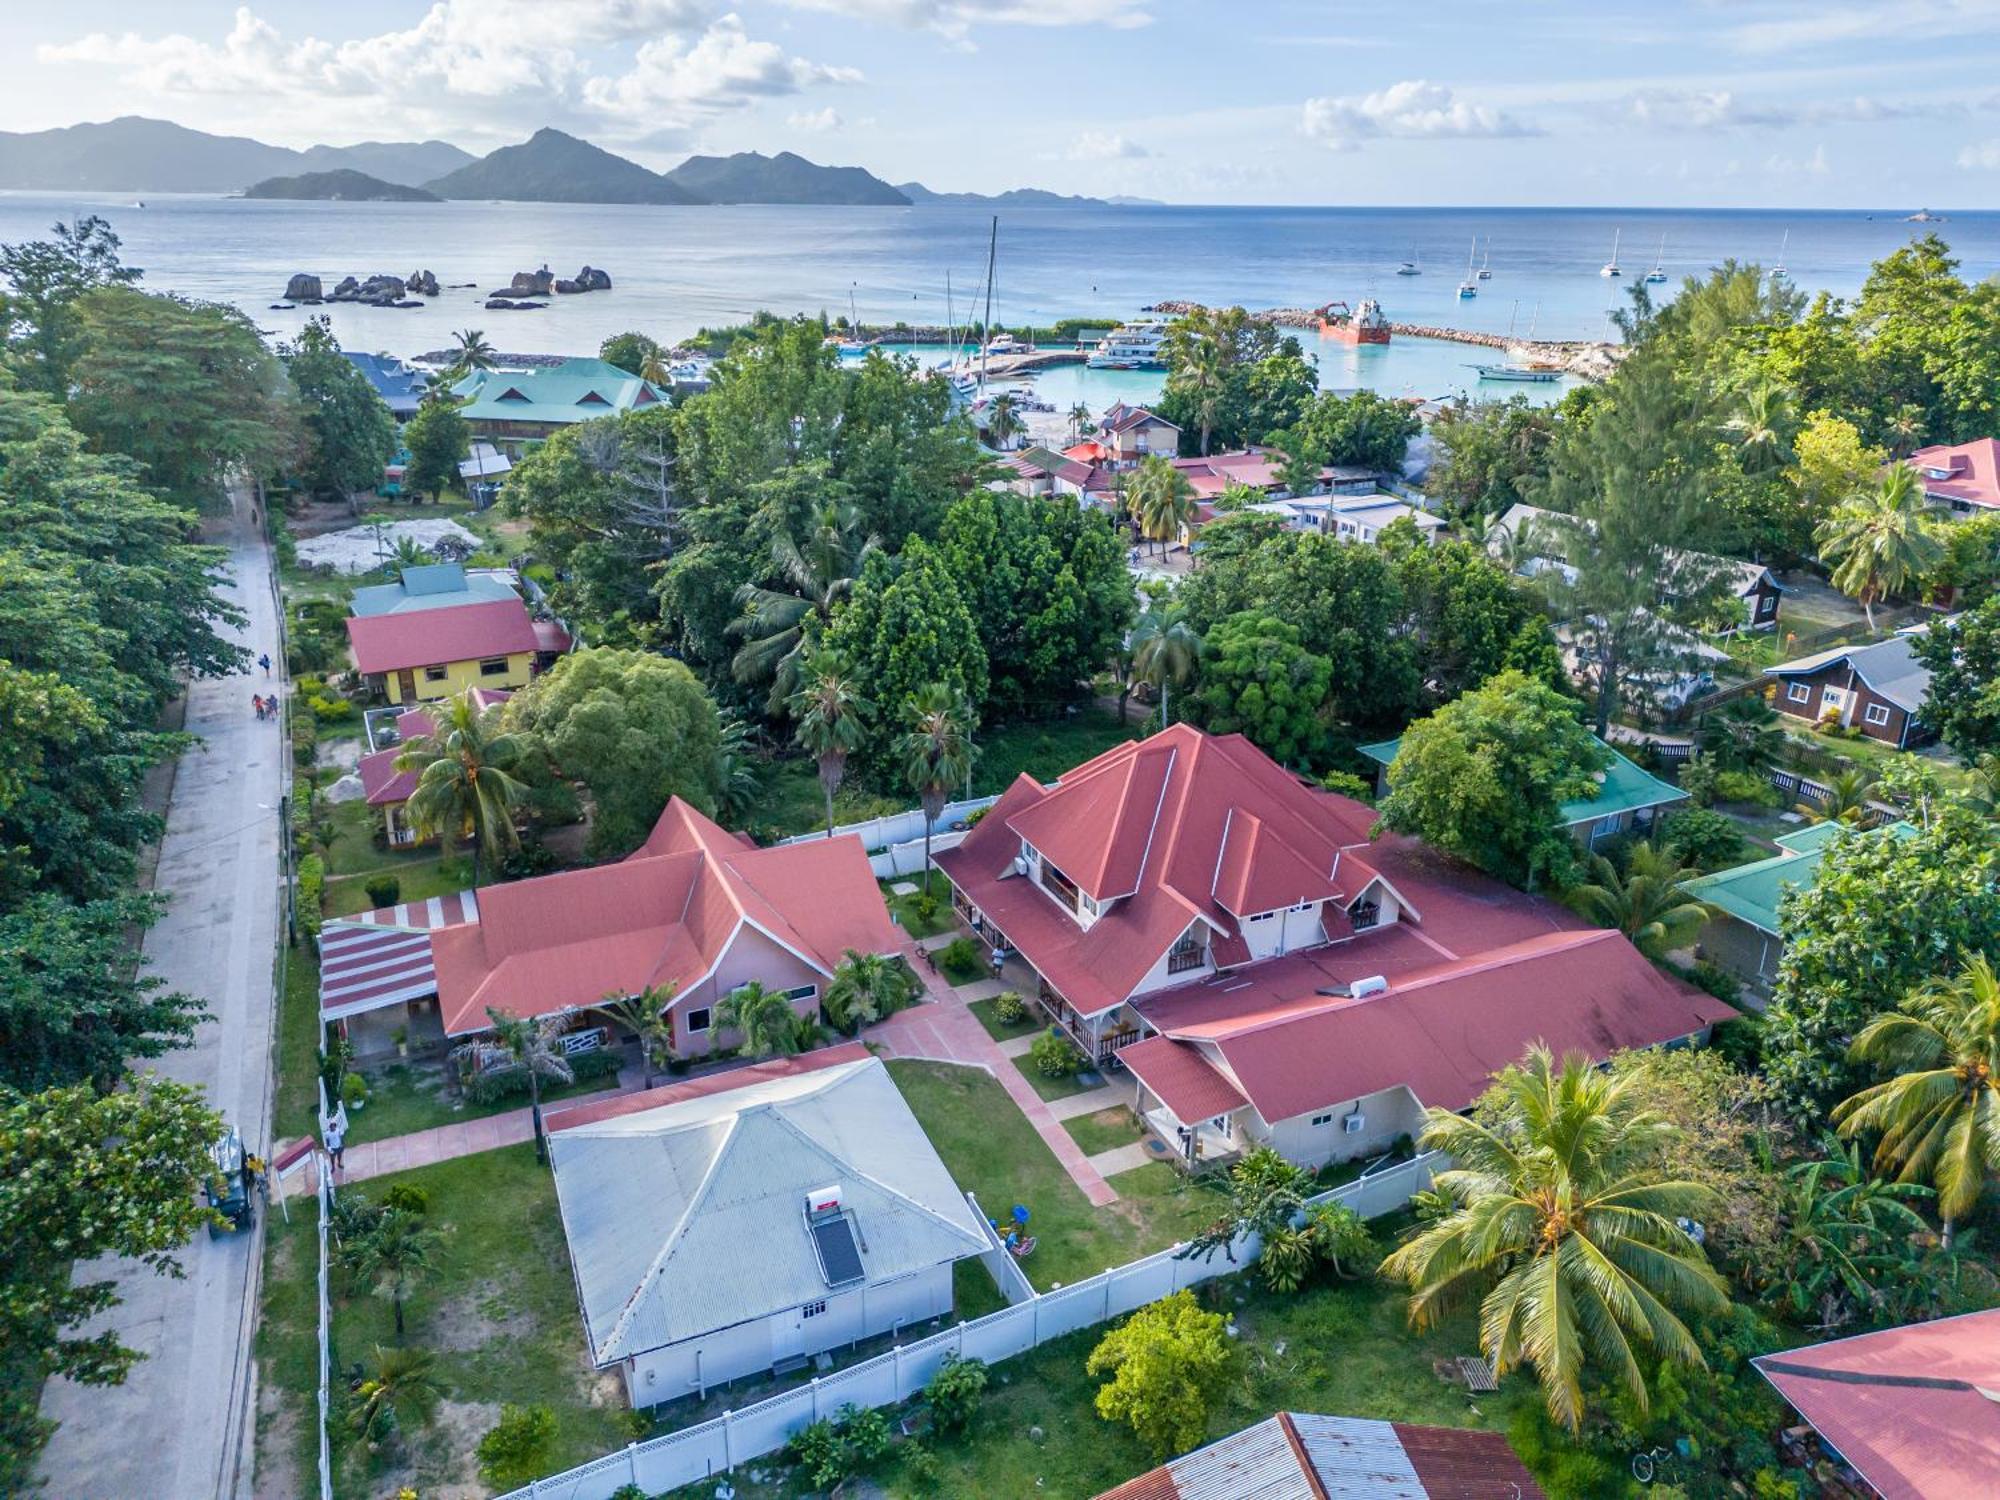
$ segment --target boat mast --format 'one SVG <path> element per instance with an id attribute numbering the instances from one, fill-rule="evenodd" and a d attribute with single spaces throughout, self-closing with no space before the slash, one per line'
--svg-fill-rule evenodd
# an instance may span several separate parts
<path id="1" fill-rule="evenodd" d="M 984 315 L 980 348 L 980 359 L 978 381 L 980 395 L 984 395 L 987 377 L 987 354 L 991 339 L 991 319 L 995 262 L 997 255 L 997 214 L 991 221 Z"/>

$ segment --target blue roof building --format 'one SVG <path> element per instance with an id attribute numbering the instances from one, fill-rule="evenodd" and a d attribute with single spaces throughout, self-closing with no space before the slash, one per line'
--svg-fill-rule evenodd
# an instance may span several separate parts
<path id="1" fill-rule="evenodd" d="M 354 363 L 384 401 L 397 421 L 405 421 L 416 412 L 429 380 L 428 373 L 409 366 L 394 356 L 347 351 L 343 351 L 347 359 Z"/>
<path id="2" fill-rule="evenodd" d="M 397 614 L 518 599 L 518 594 L 503 579 L 487 571 L 468 573 L 460 564 L 446 563 L 404 567 L 397 583 L 361 587 L 354 591 L 350 608 L 353 616 L 362 617 Z"/>

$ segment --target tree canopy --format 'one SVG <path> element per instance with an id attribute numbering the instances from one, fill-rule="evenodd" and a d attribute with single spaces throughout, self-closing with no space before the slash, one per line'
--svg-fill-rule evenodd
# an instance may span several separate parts
<path id="1" fill-rule="evenodd" d="M 302 477 L 313 492 L 345 497 L 382 483 L 384 467 L 397 450 L 397 430 L 389 409 L 359 368 L 343 355 L 328 318 L 311 318 L 295 343 L 281 349 L 287 374 L 299 400 L 306 441 Z"/>
<path id="2" fill-rule="evenodd" d="M 1319 759 L 1326 737 L 1327 690 L 1334 670 L 1331 661 L 1304 649 L 1298 628 L 1260 612 L 1248 611 L 1219 620 L 1206 634 L 1196 712 L 1205 727 L 1216 734 L 1241 733 L 1281 764 L 1300 767 Z"/>
<path id="3" fill-rule="evenodd" d="M 1920 716 L 1925 725 L 1937 731 L 1950 747 L 1969 760 L 2000 749 L 2000 598 L 1991 598 L 1949 621 L 1933 621 L 1927 633 L 1915 639 L 1915 652 L 1931 674 Z"/>

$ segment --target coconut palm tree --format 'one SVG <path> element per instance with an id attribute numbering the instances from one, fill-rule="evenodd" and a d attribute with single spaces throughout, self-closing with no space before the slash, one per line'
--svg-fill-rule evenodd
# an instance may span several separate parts
<path id="1" fill-rule="evenodd" d="M 772 557 L 784 585 L 776 589 L 744 584 L 734 597 L 740 615 L 728 632 L 743 642 L 732 661 L 732 676 L 740 683 L 771 681 L 768 710 L 773 719 L 781 715 L 787 698 L 796 690 L 806 641 L 806 621 L 815 616 L 822 625 L 830 621 L 835 606 L 849 594 L 868 556 L 882 546 L 878 536 L 863 533 L 860 513 L 853 505 L 830 501 L 818 509 L 803 541 L 783 532 L 772 543 Z"/>
<path id="2" fill-rule="evenodd" d="M 1950 1248 L 1955 1224 L 1972 1212 L 1990 1178 L 2000 1173 L 2000 983 L 1988 957 L 1980 953 L 1953 978 L 1922 986 L 1903 999 L 1897 1012 L 1878 1016 L 1854 1039 L 1849 1059 L 1873 1064 L 1893 1076 L 1861 1090 L 1837 1106 L 1832 1116 L 1842 1137 L 1864 1132 L 1879 1136 L 1873 1160 L 1878 1170 L 1895 1169 L 1897 1181 L 1926 1183 L 1935 1188 L 1946 1248 Z"/>
<path id="3" fill-rule="evenodd" d="M 751 981 L 728 994 L 716 1006 L 715 1020 L 718 1026 L 739 1031 L 742 1036 L 740 1050 L 744 1056 L 791 1055 L 800 1050 L 801 1037 L 792 1003 L 780 992 L 769 989 L 759 982 Z"/>
<path id="4" fill-rule="evenodd" d="M 1926 417 L 1922 407 L 1911 403 L 1904 403 L 1888 418 L 1887 429 L 1891 439 L 1891 457 L 1900 460 L 1906 458 L 1920 445 L 1926 426 Z"/>
<path id="5" fill-rule="evenodd" d="M 750 748 L 750 729 L 739 716 L 725 711 L 720 715 L 718 748 L 716 757 L 717 781 L 716 816 L 726 825 L 739 826 L 760 801 L 763 784 L 759 763 Z"/>
<path id="6" fill-rule="evenodd" d="M 1699 749 L 1711 758 L 1718 769 L 1763 774 L 1779 762 L 1785 747 L 1785 735 L 1776 712 L 1759 697 L 1736 698 L 1702 716 L 1698 732 Z"/>
<path id="7" fill-rule="evenodd" d="M 1736 442 L 1745 473 L 1762 474 L 1775 472 L 1792 461 L 1792 437 L 1796 426 L 1790 407 L 1790 395 L 1781 384 L 1767 380 L 1759 383 L 1745 394 L 1739 411 L 1724 424 Z"/>
<path id="8" fill-rule="evenodd" d="M 1820 821 L 1836 821 L 1856 827 L 1869 816 L 1875 777 L 1873 772 L 1863 767 L 1851 767 L 1831 776 L 1825 783 L 1828 794 L 1826 800 L 1815 806 Z"/>
<path id="9" fill-rule="evenodd" d="M 815 759 L 824 796 L 828 838 L 834 835 L 834 797 L 844 777 L 847 758 L 862 746 L 872 708 L 843 659 L 835 652 L 821 649 L 805 665 L 802 684 L 788 704 L 795 723 L 795 741 Z"/>
<path id="10" fill-rule="evenodd" d="M 1817 1314 L 1821 1329 L 1836 1327 L 1873 1302 L 1881 1286 L 1909 1263 L 1909 1241 L 1928 1227 L 1909 1200 L 1929 1196 L 1931 1189 L 1915 1184 L 1885 1182 L 1871 1176 L 1862 1166 L 1858 1144 L 1828 1139 L 1821 1159 L 1798 1162 L 1786 1170 L 1786 1192 L 1779 1207 L 1780 1237 L 1769 1273 L 1771 1283 L 1800 1318 Z"/>
<path id="11" fill-rule="evenodd" d="M 1687 893 L 1682 883 L 1700 874 L 1699 869 L 1682 866 L 1662 849 L 1648 843 L 1633 846 L 1626 870 L 1622 874 L 1605 856 L 1592 854 L 1590 861 L 1591 879 L 1570 889 L 1568 900 L 1583 916 L 1624 933 L 1642 951 L 1655 958 L 1691 943 L 1710 914 L 1708 906 Z"/>
<path id="12" fill-rule="evenodd" d="M 650 385 L 659 388 L 671 387 L 672 381 L 668 351 L 657 343 L 653 343 L 641 363 L 639 377 Z"/>
<path id="13" fill-rule="evenodd" d="M 917 981 L 902 959 L 847 949 L 824 993 L 823 1008 L 830 1023 L 849 1035 L 902 1007 L 912 997 Z"/>
<path id="14" fill-rule="evenodd" d="M 671 1050 L 672 1030 L 665 1014 L 675 995 L 675 986 L 669 984 L 648 987 L 635 996 L 607 996 L 594 1008 L 615 1024 L 635 1037 L 640 1047 L 644 1087 L 651 1087 L 657 1068 L 665 1064 Z"/>
<path id="15" fill-rule="evenodd" d="M 1185 393 L 1199 432 L 1199 453 L 1205 458 L 1227 389 L 1229 367 L 1234 363 L 1245 317 L 1239 308 L 1225 311 L 1203 309 L 1192 312 L 1177 321 L 1169 332 L 1166 347 L 1170 371 L 1167 384 L 1173 391 Z"/>
<path id="16" fill-rule="evenodd" d="M 533 1018 L 517 1017 L 489 1007 L 487 1011 L 493 1031 L 457 1046 L 451 1055 L 463 1072 L 506 1074 L 516 1072 L 524 1075 L 529 1086 L 537 1160 L 546 1165 L 547 1154 L 540 1095 L 543 1079 L 566 1085 L 574 1081 L 574 1071 L 560 1047 L 560 1038 L 569 1028 L 569 1017 L 559 1014 Z"/>
<path id="17" fill-rule="evenodd" d="M 379 1345 L 374 1347 L 374 1369 L 354 1388 L 354 1403 L 349 1410 L 349 1422 L 356 1433 L 371 1443 L 380 1443 L 390 1436 L 399 1424 L 429 1425 L 444 1393 L 435 1371 L 435 1353 L 420 1347 L 386 1349 Z"/>
<path id="18" fill-rule="evenodd" d="M 1862 488 L 1839 505 L 1817 528 L 1815 538 L 1822 560 L 1831 566 L 1833 585 L 1861 602 L 1871 631 L 1875 630 L 1873 603 L 1917 585 L 1944 556 L 1917 473 L 1904 463 L 1889 466 L 1878 485 Z"/>
<path id="19" fill-rule="evenodd" d="M 968 779 L 977 754 L 970 742 L 973 715 L 962 693 L 941 684 L 930 684 L 912 696 L 908 706 L 909 729 L 898 742 L 908 787 L 917 795 L 925 815 L 924 852 L 924 889 L 929 892 L 931 879 L 931 841 L 934 827 L 952 790 Z"/>
<path id="20" fill-rule="evenodd" d="M 448 391 L 476 371 L 490 370 L 494 367 L 497 356 L 481 330 L 468 329 L 454 333 L 455 346 L 451 363 L 438 375 L 436 384 Z"/>
<path id="21" fill-rule="evenodd" d="M 1134 667 L 1139 679 L 1152 685 L 1161 695 L 1161 727 L 1171 724 L 1169 694 L 1171 687 L 1184 685 L 1192 675 L 1206 647 L 1202 636 L 1193 628 L 1181 604 L 1155 604 L 1142 615 L 1132 630 L 1131 645 Z"/>
<path id="22" fill-rule="evenodd" d="M 489 718 L 475 705 L 470 690 L 428 710 L 437 726 L 433 733 L 408 740 L 395 761 L 396 770 L 417 772 L 416 784 L 406 803 L 405 816 L 419 837 L 437 837 L 447 850 L 461 838 L 472 838 L 475 885 L 480 883 L 488 852 L 519 845 L 513 812 L 525 796 L 525 787 L 516 774 L 527 760 L 528 746 L 519 736 L 495 732 Z"/>
<path id="23" fill-rule="evenodd" d="M 1080 441 L 1083 434 L 1093 428 L 1093 415 L 1086 403 L 1079 401 L 1070 408 L 1067 416 L 1072 444 Z"/>
<path id="24" fill-rule="evenodd" d="M 1640 1356 L 1692 1368 L 1705 1363 L 1681 1316 L 1722 1311 L 1729 1304 L 1723 1282 L 1678 1220 L 1710 1211 L 1716 1195 L 1701 1183 L 1663 1178 L 1658 1165 L 1675 1127 L 1646 1109 L 1634 1079 L 1600 1073 L 1581 1055 L 1557 1063 L 1538 1047 L 1498 1080 L 1502 1105 L 1493 1124 L 1432 1107 L 1421 1135 L 1423 1149 L 1445 1151 L 1457 1165 L 1437 1176 L 1437 1188 L 1454 1206 L 1384 1260 L 1382 1272 L 1410 1287 L 1409 1316 L 1414 1327 L 1427 1328 L 1474 1295 L 1480 1296 L 1481 1347 L 1499 1374 L 1526 1363 L 1535 1369 L 1551 1418 L 1574 1433 L 1583 1422 L 1583 1377 L 1593 1367 L 1623 1386 L 1640 1413 L 1650 1404 Z"/>
<path id="25" fill-rule="evenodd" d="M 1026 430 L 1026 424 L 1018 412 L 1016 397 L 1003 391 L 992 399 L 986 419 L 986 429 L 994 447 L 1003 450 L 1007 448 L 1011 439 Z"/>
<path id="26" fill-rule="evenodd" d="M 1144 458 L 1131 474 L 1126 490 L 1125 501 L 1138 522 L 1143 536 L 1159 543 L 1163 554 L 1167 543 L 1177 537 L 1194 512 L 1192 489 L 1186 477 L 1164 456 L 1154 455 Z"/>
<path id="27" fill-rule="evenodd" d="M 421 1215 L 404 1208 L 386 1207 L 365 1234 L 342 1245 L 342 1257 L 349 1270 L 359 1279 L 369 1282 L 376 1294 L 392 1301 L 396 1337 L 400 1340 L 405 1334 L 405 1300 L 413 1284 L 426 1278 L 435 1268 L 434 1254 L 442 1240 L 440 1232 L 426 1225 Z"/>

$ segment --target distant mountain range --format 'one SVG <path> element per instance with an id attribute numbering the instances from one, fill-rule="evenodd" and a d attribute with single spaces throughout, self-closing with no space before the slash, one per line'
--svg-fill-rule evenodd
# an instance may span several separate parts
<path id="1" fill-rule="evenodd" d="M 791 152 L 693 157 L 662 174 L 551 127 L 480 158 L 442 141 L 286 149 L 243 137 L 212 135 L 163 121 L 131 116 L 105 122 L 23 133 L 0 132 L 0 189 L 198 192 L 245 192 L 247 196 L 354 200 L 395 196 L 380 188 L 414 188 L 443 199 L 660 204 L 975 205 L 1030 207 L 1101 207 L 1107 201 L 1022 188 L 997 194 L 935 193 L 915 181 L 895 186 L 859 167 L 821 166 Z M 322 181 L 332 174 L 348 174 L 376 183 Z"/>
<path id="2" fill-rule="evenodd" d="M 338 169 L 265 179 L 245 190 L 243 196 L 250 199 L 343 201 L 354 202 L 439 202 L 441 198 L 426 189 L 389 182 L 356 170 Z"/>

